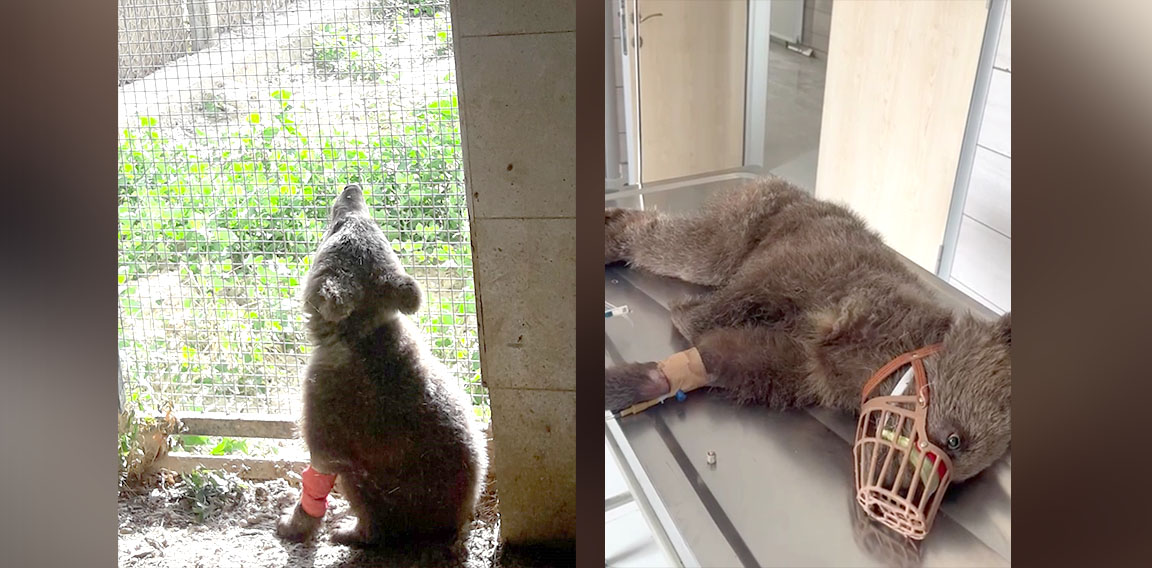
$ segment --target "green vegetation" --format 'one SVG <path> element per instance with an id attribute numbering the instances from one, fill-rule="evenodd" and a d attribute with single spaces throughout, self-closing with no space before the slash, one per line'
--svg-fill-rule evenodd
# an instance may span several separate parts
<path id="1" fill-rule="evenodd" d="M 395 72 L 396 62 L 383 57 L 382 50 L 366 37 L 358 33 L 354 28 L 325 23 L 314 37 L 312 49 L 312 64 L 318 74 L 325 77 L 363 81 L 377 81 Z M 399 23 L 390 29 L 391 43 L 395 44 L 403 40 L 402 26 L 403 17 L 398 15 Z"/>
<path id="2" fill-rule="evenodd" d="M 291 91 L 281 89 L 268 93 L 279 111 L 269 116 L 250 114 L 244 125 L 220 137 L 197 130 L 195 138 L 179 140 L 155 118 L 142 117 L 138 125 L 123 130 L 119 147 L 120 349 L 127 384 L 155 404 L 164 399 L 176 400 L 182 411 L 257 410 L 265 412 L 285 385 L 294 385 L 308 352 L 297 294 L 326 221 L 327 208 L 336 192 L 349 182 L 364 183 L 376 217 L 408 268 L 425 284 L 429 304 L 418 314 L 421 327 L 432 337 L 434 352 L 466 382 L 481 403 L 471 261 L 462 175 L 457 107 L 454 96 L 437 100 L 392 123 L 398 128 L 367 137 L 337 130 L 307 134 L 296 127 Z"/>
<path id="3" fill-rule="evenodd" d="M 176 443 L 178 433 L 185 427 L 173 414 L 171 403 L 166 404 L 162 414 L 153 408 L 149 408 L 141 398 L 139 393 L 131 393 L 118 418 L 118 451 L 119 457 L 118 482 L 121 487 L 130 482 L 138 480 L 160 453 Z"/>
<path id="4" fill-rule="evenodd" d="M 310 57 L 272 71 L 272 77 L 232 77 L 228 88 L 212 85 L 170 114 L 139 117 L 118 133 L 119 213 L 119 351 L 128 404 L 122 411 L 119 436 L 121 482 L 138 475 L 167 448 L 217 455 L 265 456 L 278 453 L 286 441 L 186 435 L 176 415 L 190 412 L 295 413 L 300 375 L 309 353 L 297 294 L 325 225 L 331 200 L 346 183 L 363 183 L 374 213 L 407 268 L 424 286 L 428 301 L 416 316 L 435 353 L 470 390 L 481 419 L 488 419 L 487 395 L 480 383 L 476 312 L 461 159 L 458 111 L 450 76 L 451 37 L 446 0 L 379 0 L 373 7 L 373 22 L 322 23 L 312 30 Z M 232 482 L 208 471 L 182 477 L 191 507 L 202 517 L 216 496 L 230 494 Z M 326 94 L 330 87 L 360 95 L 363 102 Z M 324 127 L 316 123 L 348 124 L 347 128 Z"/>
<path id="5" fill-rule="evenodd" d="M 224 508 L 236 504 L 244 499 L 244 489 L 248 487 L 237 475 L 227 472 L 210 470 L 201 468 L 188 473 L 181 474 L 178 488 L 181 499 L 192 511 L 198 522 L 203 522 L 207 517 Z"/>

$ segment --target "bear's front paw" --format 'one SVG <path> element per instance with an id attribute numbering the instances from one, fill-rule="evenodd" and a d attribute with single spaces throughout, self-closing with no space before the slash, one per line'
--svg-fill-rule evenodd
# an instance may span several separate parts
<path id="1" fill-rule="evenodd" d="M 278 521 L 276 527 L 276 533 L 280 538 L 292 542 L 302 542 L 315 535 L 321 524 L 321 519 L 307 514 L 298 503 L 293 509 L 283 515 Z"/>
<path id="2" fill-rule="evenodd" d="M 605 369 L 605 409 L 611 411 L 621 411 L 635 404 L 652 400 L 660 397 L 668 393 L 670 383 L 660 370 L 657 363 L 653 362 L 633 363 Z"/>

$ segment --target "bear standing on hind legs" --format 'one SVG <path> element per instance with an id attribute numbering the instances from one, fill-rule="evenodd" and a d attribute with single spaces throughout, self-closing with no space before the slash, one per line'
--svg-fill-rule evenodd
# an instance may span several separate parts
<path id="1" fill-rule="evenodd" d="M 718 196 L 695 216 L 671 216 L 649 211 L 610 209 L 605 212 L 605 263 L 625 262 L 632 268 L 708 287 L 708 292 L 682 300 L 671 307 L 673 325 L 693 346 L 683 358 L 699 362 L 696 374 L 665 362 L 636 362 L 606 370 L 606 410 L 620 411 L 697 385 L 717 389 L 737 401 L 774 407 L 824 406 L 858 413 L 863 385 L 876 370 L 899 355 L 937 343 L 943 346 L 940 353 L 924 360 L 933 397 L 926 432 L 933 443 L 950 453 L 953 480 L 961 481 L 979 473 L 1007 452 L 1011 437 L 1011 314 L 992 322 L 954 313 L 937 303 L 930 289 L 858 217 L 843 207 L 814 198 L 781 179 L 764 179 Z M 888 393 L 896 384 L 892 378 L 877 389 Z"/>
<path id="2" fill-rule="evenodd" d="M 304 405 L 301 432 L 311 454 L 311 464 L 304 474 L 300 502 L 280 519 L 276 531 L 285 540 L 302 541 L 317 533 L 325 511 L 327 495 L 335 485 L 348 500 L 357 523 L 332 534 L 333 542 L 357 546 L 383 545 L 389 541 L 438 540 L 450 545 L 472 519 L 487 467 L 486 447 L 467 395 L 431 352 L 423 335 L 407 317 L 422 305 L 422 293 L 416 281 L 406 273 L 380 227 L 372 220 L 359 185 L 346 186 L 331 207 L 329 224 L 306 280 L 303 294 L 308 334 L 314 348 L 304 379 Z"/>

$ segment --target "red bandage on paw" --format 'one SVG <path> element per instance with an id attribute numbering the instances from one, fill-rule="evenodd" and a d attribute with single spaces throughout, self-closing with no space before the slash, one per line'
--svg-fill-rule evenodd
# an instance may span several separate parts
<path id="1" fill-rule="evenodd" d="M 309 466 L 302 473 L 302 489 L 300 499 L 300 506 L 308 515 L 319 518 L 323 517 L 326 511 L 327 497 L 333 488 L 336 478 L 336 474 L 323 474 Z"/>

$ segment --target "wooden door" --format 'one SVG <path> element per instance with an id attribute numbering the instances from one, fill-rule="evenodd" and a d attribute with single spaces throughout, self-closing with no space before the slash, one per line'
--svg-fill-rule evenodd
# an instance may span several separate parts
<path id="1" fill-rule="evenodd" d="M 816 196 L 841 202 L 858 212 L 881 233 L 890 247 L 934 273 L 944 235 L 988 13 L 985 0 L 919 1 L 875 0 L 835 2 L 832 17 L 816 189 Z"/>
<path id="2" fill-rule="evenodd" d="M 637 0 L 636 41 L 639 111 L 641 180 L 645 183 L 739 167 L 743 165 L 748 0 Z"/>

